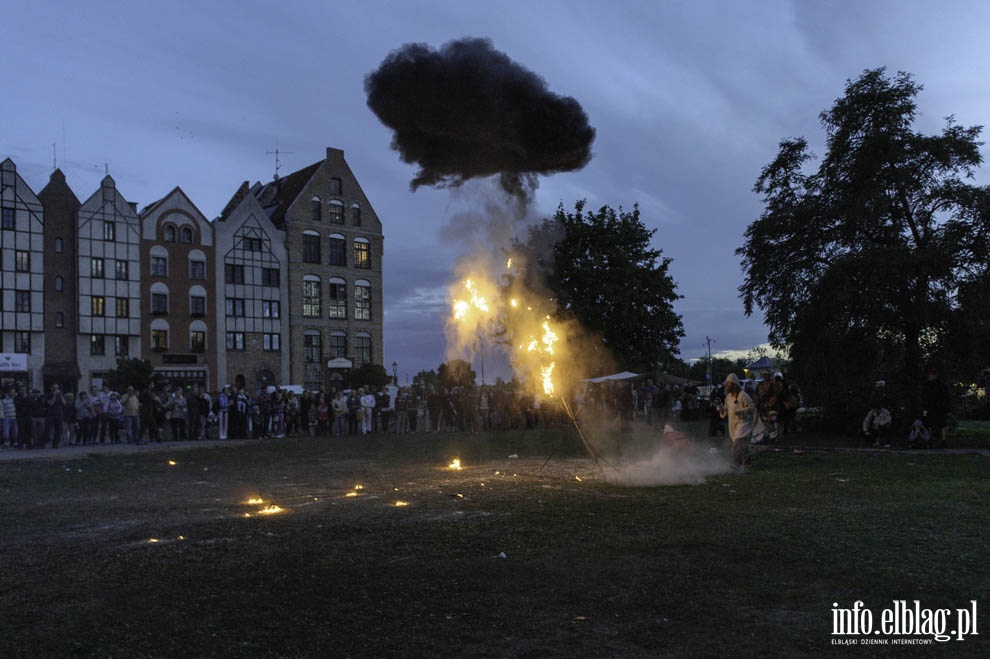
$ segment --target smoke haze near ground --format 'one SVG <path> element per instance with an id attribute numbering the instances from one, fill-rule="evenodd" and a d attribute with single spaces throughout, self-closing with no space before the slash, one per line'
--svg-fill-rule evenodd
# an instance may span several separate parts
<path id="1" fill-rule="evenodd" d="M 494 48 L 490 39 L 466 38 L 445 43 L 438 51 L 425 44 L 407 44 L 387 56 L 378 69 L 364 78 L 368 106 L 385 125 L 394 131 L 392 145 L 404 162 L 416 164 L 421 168 L 411 183 L 413 190 L 423 185 L 456 187 L 468 179 L 498 175 L 501 188 L 514 197 L 528 200 L 536 186 L 536 176 L 581 169 L 589 162 L 595 133 L 577 100 L 550 92 L 544 80 Z"/>
<path id="2" fill-rule="evenodd" d="M 580 414 L 581 430 L 587 443 L 591 445 L 591 453 L 600 456 L 599 465 L 605 480 L 616 485 L 635 487 L 687 484 L 701 484 L 710 476 L 730 473 L 731 442 L 723 438 L 712 438 L 708 441 L 695 440 L 671 425 L 657 427 L 649 425 L 641 418 L 631 421 L 625 432 L 621 429 L 613 411 L 584 407 Z"/>

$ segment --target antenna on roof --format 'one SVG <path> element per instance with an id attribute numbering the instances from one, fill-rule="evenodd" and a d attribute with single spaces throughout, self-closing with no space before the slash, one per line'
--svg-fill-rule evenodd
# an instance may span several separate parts
<path id="1" fill-rule="evenodd" d="M 279 170 L 281 166 L 281 162 L 279 158 L 280 153 L 283 154 L 292 154 L 296 152 L 288 152 L 280 151 L 277 146 L 274 151 L 266 151 L 266 155 L 275 155 L 275 170 L 273 180 L 277 181 L 279 178 Z"/>
<path id="2" fill-rule="evenodd" d="M 57 162 L 56 145 L 57 144 L 53 142 L 53 171 L 57 169 L 58 169 Z"/>

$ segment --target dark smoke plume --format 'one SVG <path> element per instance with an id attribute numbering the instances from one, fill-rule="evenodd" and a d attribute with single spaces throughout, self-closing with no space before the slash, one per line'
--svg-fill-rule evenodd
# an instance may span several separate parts
<path id="1" fill-rule="evenodd" d="M 394 132 L 392 146 L 405 162 L 421 167 L 410 186 L 415 189 L 422 185 L 457 186 L 469 179 L 499 174 L 502 188 L 520 198 L 536 188 L 536 175 L 578 170 L 590 161 L 590 146 L 596 134 L 577 100 L 550 93 L 544 80 L 493 48 L 489 39 L 470 38 L 449 42 L 436 51 L 424 44 L 408 44 L 388 55 L 379 68 L 364 79 L 369 108 Z"/>

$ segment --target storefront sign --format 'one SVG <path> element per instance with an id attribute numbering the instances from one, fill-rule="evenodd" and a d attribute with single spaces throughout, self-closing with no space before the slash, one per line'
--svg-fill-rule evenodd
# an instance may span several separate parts
<path id="1" fill-rule="evenodd" d="M 23 372 L 27 371 L 27 359 L 28 355 L 25 353 L 0 353 L 0 373 L 19 372 Z"/>

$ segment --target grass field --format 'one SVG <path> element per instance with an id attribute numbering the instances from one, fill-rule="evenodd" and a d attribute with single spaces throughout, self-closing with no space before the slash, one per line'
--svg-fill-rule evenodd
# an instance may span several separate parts
<path id="1" fill-rule="evenodd" d="M 593 437 L 608 450 L 608 464 L 595 464 L 572 429 L 483 434 L 409 435 L 325 440 L 283 440 L 220 448 L 0 464 L 0 657 L 613 657 L 988 656 L 986 618 L 990 524 L 990 457 L 935 452 L 842 452 L 783 446 L 756 454 L 752 471 L 738 476 L 725 469 L 725 451 L 699 441 L 685 484 L 633 486 L 655 471 L 674 482 L 683 464 L 654 456 L 655 436 Z M 833 645 L 833 602 L 846 609 L 861 600 L 876 622 L 896 600 L 955 611 L 977 600 L 979 635 L 919 647 Z M 463 469 L 448 467 L 458 457 Z"/>

